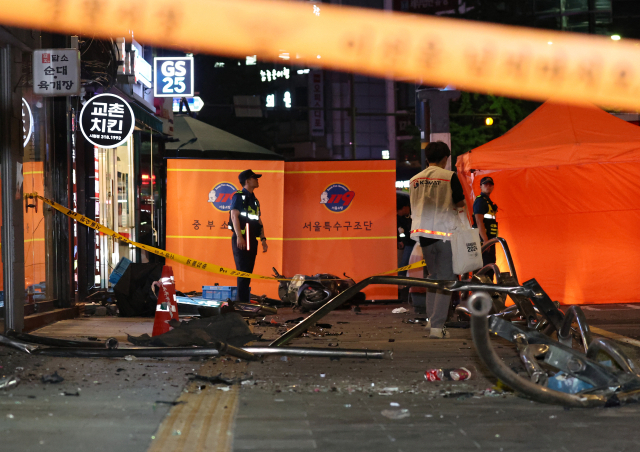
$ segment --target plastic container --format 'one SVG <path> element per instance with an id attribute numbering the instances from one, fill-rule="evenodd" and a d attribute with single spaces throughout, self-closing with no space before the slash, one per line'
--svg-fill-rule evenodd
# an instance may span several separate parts
<path id="1" fill-rule="evenodd" d="M 210 300 L 226 301 L 227 299 L 236 300 L 237 294 L 237 286 L 202 286 L 202 298 Z"/>
<path id="2" fill-rule="evenodd" d="M 132 263 L 128 258 L 124 257 L 119 261 L 116 267 L 111 274 L 109 278 L 110 283 L 115 285 L 120 279 L 126 270 L 128 266 Z"/>

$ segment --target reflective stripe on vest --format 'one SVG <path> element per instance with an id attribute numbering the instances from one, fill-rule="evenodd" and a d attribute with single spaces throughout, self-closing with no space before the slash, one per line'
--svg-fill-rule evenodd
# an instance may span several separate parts
<path id="1" fill-rule="evenodd" d="M 487 219 L 494 219 L 496 218 L 495 215 L 488 214 L 484 214 L 484 218 Z"/>
<path id="2" fill-rule="evenodd" d="M 416 229 L 411 231 L 411 235 L 412 234 L 416 232 L 429 234 L 441 236 L 448 237 L 452 236 L 452 233 L 448 233 L 444 232 L 427 230 L 423 229 Z"/>
<path id="3" fill-rule="evenodd" d="M 251 213 L 246 212 L 242 211 L 244 212 L 240 212 L 240 215 L 244 216 L 251 220 L 259 220 L 260 218 L 259 216 Z"/>

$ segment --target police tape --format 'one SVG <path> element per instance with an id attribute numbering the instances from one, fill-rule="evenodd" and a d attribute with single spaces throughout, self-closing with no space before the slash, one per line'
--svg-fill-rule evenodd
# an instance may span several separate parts
<path id="1" fill-rule="evenodd" d="M 260 60 L 359 73 L 380 77 L 414 81 L 433 86 L 455 85 L 458 89 L 540 100 L 554 99 L 571 103 L 592 103 L 610 107 L 640 109 L 640 46 L 636 40 L 616 40 L 590 35 L 483 23 L 479 22 L 307 2 L 248 0 L 237 1 L 221 0 L 164 0 L 132 2 L 128 0 L 0 0 L 0 21 L 3 25 L 103 38 L 135 35 L 136 40 L 145 44 L 243 58 L 257 55 Z"/>
<path id="2" fill-rule="evenodd" d="M 426 266 L 426 263 L 424 259 L 423 260 L 415 263 L 411 264 L 386 272 L 378 274 L 378 276 L 391 274 L 409 270 L 424 267 Z"/>
<path id="3" fill-rule="evenodd" d="M 265 276 L 236 270 L 193 259 L 133 241 L 99 223 L 88 218 L 51 200 L 41 196 L 36 193 L 23 194 L 25 198 L 35 198 L 39 199 L 70 218 L 84 225 L 113 238 L 149 252 L 172 260 L 190 267 L 210 272 L 233 277 L 240 277 L 254 279 L 282 281 L 289 281 L 291 278 L 279 278 L 271 276 Z M 383 273 L 381 275 L 391 274 L 409 269 L 421 267 L 425 265 L 424 260 L 423 261 Z"/>

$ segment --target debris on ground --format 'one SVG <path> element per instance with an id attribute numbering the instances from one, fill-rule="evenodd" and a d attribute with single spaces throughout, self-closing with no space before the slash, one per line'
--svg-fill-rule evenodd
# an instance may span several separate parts
<path id="1" fill-rule="evenodd" d="M 547 388 L 565 393 L 574 394 L 593 388 L 593 385 L 590 384 L 567 374 L 561 371 L 560 371 L 548 379 Z"/>
<path id="2" fill-rule="evenodd" d="M 43 375 L 41 379 L 42 383 L 50 383 L 55 384 L 64 381 L 64 378 L 57 373 L 57 371 L 52 374 L 48 375 Z"/>
<path id="3" fill-rule="evenodd" d="M 188 378 L 192 381 L 204 381 L 215 384 L 222 383 L 220 384 L 232 385 L 240 383 L 244 383 L 244 382 L 252 379 L 254 377 L 242 378 L 237 378 L 233 379 L 224 377 L 220 374 L 213 376 L 207 376 L 195 374 Z"/>
<path id="4" fill-rule="evenodd" d="M 195 319 L 180 322 L 172 319 L 168 323 L 173 329 L 163 334 L 151 338 L 147 333 L 137 337 L 128 335 L 128 340 L 135 345 L 141 346 L 170 347 L 195 346 L 211 346 L 221 341 L 236 347 L 240 347 L 261 337 L 253 334 L 241 315 L 237 313 L 229 313 L 203 319 Z"/>
<path id="5" fill-rule="evenodd" d="M 295 319 L 290 319 L 285 321 L 286 324 L 293 323 L 298 323 L 305 319 L 303 318 L 305 317 L 299 317 Z"/>
<path id="6" fill-rule="evenodd" d="M 383 410 L 382 409 L 381 414 L 387 418 L 394 420 L 398 420 L 406 418 L 410 416 L 410 413 L 408 409 L 396 409 L 394 410 Z"/>
<path id="7" fill-rule="evenodd" d="M 443 395 L 443 398 L 455 398 L 459 400 L 462 400 L 468 398 L 474 397 L 475 394 L 472 392 L 451 392 Z"/>
<path id="8" fill-rule="evenodd" d="M 454 369 L 430 369 L 425 372 L 425 379 L 432 382 L 435 381 L 441 381 L 445 380 L 460 381 L 468 380 L 471 378 L 472 374 L 470 370 L 464 367 Z"/>
<path id="9" fill-rule="evenodd" d="M 409 312 L 409 310 L 403 307 L 401 307 L 392 310 L 392 313 L 397 314 L 401 314 Z"/>
<path id="10" fill-rule="evenodd" d="M 378 393 L 379 395 L 388 396 L 398 393 L 399 389 L 398 387 L 385 387 L 379 392 Z"/>
<path id="11" fill-rule="evenodd" d="M 12 388 L 18 385 L 20 379 L 14 375 L 4 377 L 0 378 L 0 389 L 7 389 Z"/>

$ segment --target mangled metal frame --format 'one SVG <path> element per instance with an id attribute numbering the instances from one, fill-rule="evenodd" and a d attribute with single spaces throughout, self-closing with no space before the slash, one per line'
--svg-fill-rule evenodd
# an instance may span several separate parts
<path id="1" fill-rule="evenodd" d="M 601 338 L 593 339 L 584 314 L 579 306 L 572 306 L 564 313 L 559 308 L 559 303 L 552 301 L 536 280 L 532 279 L 520 285 L 507 242 L 500 237 L 487 241 L 482 248 L 483 252 L 492 246 L 501 245 L 510 273 L 501 273 L 495 264 L 489 264 L 479 271 L 468 281 L 443 281 L 391 276 L 375 276 L 367 278 L 341 293 L 271 343 L 270 347 L 282 347 L 367 286 L 373 284 L 416 286 L 434 290 L 472 292 L 467 306 L 460 309 L 470 315 L 473 339 L 481 359 L 495 376 L 524 396 L 540 402 L 576 407 L 611 406 L 640 400 L 640 379 L 632 362 L 614 342 Z M 489 338 L 490 332 L 516 344 L 521 360 L 530 377 L 527 381 L 504 364 L 492 348 Z M 540 360 L 545 364 L 589 384 L 594 388 L 575 394 L 564 393 L 546 387 L 549 376 Z M 611 366 L 596 360 L 598 353 L 604 353 L 611 358 Z M 572 349 L 574 335 L 584 352 Z M 497 283 L 490 282 L 485 274 L 494 271 Z M 515 306 L 505 307 L 506 295 L 513 300 Z M 550 336 L 556 332 L 558 341 Z M 516 319 L 523 327 L 511 321 Z"/>

